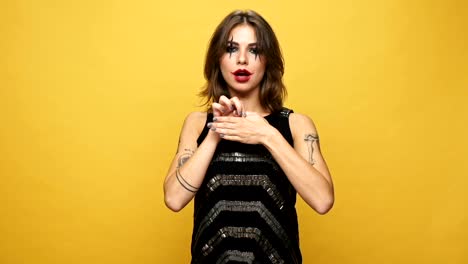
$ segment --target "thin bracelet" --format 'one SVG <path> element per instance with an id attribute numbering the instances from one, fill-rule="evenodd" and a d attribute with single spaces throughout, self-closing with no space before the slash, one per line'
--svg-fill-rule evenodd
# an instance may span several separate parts
<path id="1" fill-rule="evenodd" d="M 187 182 L 183 177 L 180 172 L 180 170 L 178 167 L 176 170 L 176 173 L 178 173 L 180 178 L 181 178 L 184 183 L 195 190 L 196 190 L 200 189 L 196 187 Z"/>
<path id="2" fill-rule="evenodd" d="M 198 189 L 199 188 L 194 187 L 187 182 L 186 181 L 182 176 L 180 173 L 178 167 L 176 170 L 176 178 L 182 187 L 188 191 L 193 192 L 191 193 L 196 193 Z M 182 178 L 183 182 L 179 179 Z M 186 185 L 186 183 L 189 186 L 188 188 Z M 192 188 L 194 189 L 189 189 Z"/>
<path id="3" fill-rule="evenodd" d="M 181 180 L 179 178 L 179 174 L 176 170 L 176 178 L 182 187 L 188 191 L 194 193 L 196 193 L 196 191 L 192 190 L 185 186 Z"/>

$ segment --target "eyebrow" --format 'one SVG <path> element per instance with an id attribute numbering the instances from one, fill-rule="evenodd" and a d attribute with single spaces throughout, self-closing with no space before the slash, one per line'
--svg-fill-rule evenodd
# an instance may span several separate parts
<path id="1" fill-rule="evenodd" d="M 235 45 L 239 46 L 238 45 L 240 44 L 234 41 L 230 40 L 229 39 L 228 44 Z M 249 43 L 248 46 L 253 47 L 251 46 L 256 46 L 258 45 L 257 42 L 253 42 L 255 43 Z"/>

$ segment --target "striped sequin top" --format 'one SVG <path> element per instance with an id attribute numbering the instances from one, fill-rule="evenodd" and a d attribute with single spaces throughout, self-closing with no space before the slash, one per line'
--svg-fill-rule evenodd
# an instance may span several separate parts
<path id="1" fill-rule="evenodd" d="M 284 173 L 265 147 L 261 145 L 252 145 L 224 140 L 220 140 L 203 182 L 195 197 L 194 206 L 194 226 L 192 238 L 192 264 L 225 263 L 275 263 L 296 264 L 303 263 L 299 247 L 297 215 L 295 210 L 296 192 Z M 287 108 L 264 117 L 270 124 L 278 129 L 288 142 L 293 146 L 293 141 L 289 126 L 288 116 L 292 111 Z M 209 130 L 205 127 L 198 139 L 199 145 L 206 136 Z M 207 122 L 212 122 L 213 115 L 208 113 Z"/>

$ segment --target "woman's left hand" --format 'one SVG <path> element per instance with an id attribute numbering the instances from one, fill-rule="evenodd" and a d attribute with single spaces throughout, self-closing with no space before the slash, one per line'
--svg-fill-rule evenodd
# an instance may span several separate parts
<path id="1" fill-rule="evenodd" d="M 263 144 L 268 137 L 274 133 L 274 128 L 270 125 L 266 119 L 254 112 L 247 112 L 245 117 L 221 116 L 214 118 L 213 123 L 208 123 L 209 128 L 220 135 L 220 137 L 226 140 L 235 141 L 247 144 Z"/>

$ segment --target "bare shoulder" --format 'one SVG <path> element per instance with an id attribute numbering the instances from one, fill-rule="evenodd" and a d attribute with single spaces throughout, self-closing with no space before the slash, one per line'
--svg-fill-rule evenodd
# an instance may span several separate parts
<path id="1" fill-rule="evenodd" d="M 182 129 L 180 133 L 178 148 L 177 153 L 181 153 L 187 150 L 191 150 L 192 151 L 196 149 L 197 145 L 197 139 L 201 133 L 206 122 L 207 114 L 202 112 L 190 112 L 186 117 L 184 121 Z"/>
<path id="2" fill-rule="evenodd" d="M 187 130 L 193 132 L 197 132 L 195 133 L 199 135 L 203 129 L 204 126 L 206 122 L 207 114 L 208 113 L 204 112 L 195 111 L 188 114 L 185 119 L 184 124 L 183 130 Z"/>
<path id="3" fill-rule="evenodd" d="M 205 122 L 207 117 L 207 113 L 206 112 L 194 111 L 195 112 L 190 112 L 186 117 L 185 122 L 196 122 L 194 123 L 201 122 Z"/>
<path id="4" fill-rule="evenodd" d="M 312 119 L 308 116 L 304 114 L 296 113 L 291 113 L 289 118 L 289 122 L 291 130 L 293 134 L 305 132 L 312 133 L 316 134 L 317 132 L 316 127 Z"/>

